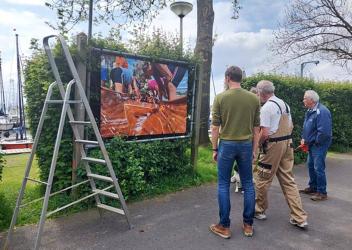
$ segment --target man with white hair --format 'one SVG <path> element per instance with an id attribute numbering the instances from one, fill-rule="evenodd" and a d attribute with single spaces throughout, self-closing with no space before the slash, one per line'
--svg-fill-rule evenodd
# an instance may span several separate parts
<path id="1" fill-rule="evenodd" d="M 332 140 L 332 124 L 331 113 L 324 105 L 319 102 L 319 96 L 314 90 L 307 90 L 304 95 L 303 104 L 308 109 L 306 113 L 303 127 L 301 144 L 305 144 L 309 147 L 307 165 L 308 166 L 310 181 L 309 179 L 308 187 L 299 192 L 312 195 L 311 199 L 314 201 L 322 201 L 327 199 L 327 195 L 326 186 L 327 184 L 325 170 L 325 160 L 327 152 Z"/>
<path id="2" fill-rule="evenodd" d="M 274 177 L 276 175 L 290 210 L 290 217 L 289 222 L 293 225 L 303 228 L 307 228 L 307 215 L 302 206 L 301 200 L 297 186 L 295 182 L 292 170 L 294 157 L 292 143 L 292 133 L 293 125 L 289 105 L 274 95 L 275 88 L 272 82 L 264 80 L 257 83 L 257 89 L 261 103 L 264 103 L 261 109 L 260 116 L 260 138 L 259 142 L 262 149 L 259 158 L 256 183 L 256 197 L 255 218 L 262 220 L 266 219 L 266 211 L 268 207 L 268 201 L 267 192 L 270 187 Z"/>

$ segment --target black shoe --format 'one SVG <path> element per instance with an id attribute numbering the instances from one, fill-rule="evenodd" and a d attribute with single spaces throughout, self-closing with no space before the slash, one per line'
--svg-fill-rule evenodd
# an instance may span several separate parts
<path id="1" fill-rule="evenodd" d="M 311 195 L 315 195 L 316 193 L 317 192 L 309 187 L 304 189 L 299 190 L 299 193 L 302 193 Z"/>

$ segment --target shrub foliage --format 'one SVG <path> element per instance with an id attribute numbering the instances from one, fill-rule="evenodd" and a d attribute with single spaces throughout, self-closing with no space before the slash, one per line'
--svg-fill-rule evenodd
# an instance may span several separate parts
<path id="1" fill-rule="evenodd" d="M 0 153 L 0 182 L 2 180 L 2 176 L 3 168 L 5 164 L 5 160 L 3 156 L 4 155 Z"/>
<path id="2" fill-rule="evenodd" d="M 332 149 L 340 151 L 347 151 L 351 149 L 352 143 L 350 138 L 352 138 L 352 120 L 350 119 L 352 103 L 352 85 L 348 83 L 324 83 L 314 82 L 312 79 L 274 75 L 259 74 L 248 78 L 244 82 L 244 88 L 249 88 L 256 85 L 259 81 L 264 79 L 272 81 L 275 86 L 275 94 L 290 105 L 294 126 L 293 136 L 295 146 L 298 146 L 300 142 L 303 123 L 306 110 L 303 104 L 303 98 L 305 90 L 313 89 L 319 94 L 321 103 L 327 106 L 331 112 L 333 123 L 333 140 Z M 304 156 L 301 153 L 300 156 Z"/>

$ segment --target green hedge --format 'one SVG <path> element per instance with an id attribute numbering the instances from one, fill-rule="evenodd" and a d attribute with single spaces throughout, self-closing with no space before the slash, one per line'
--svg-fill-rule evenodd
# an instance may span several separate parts
<path id="1" fill-rule="evenodd" d="M 2 179 L 3 168 L 5 164 L 5 160 L 2 153 L 1 155 L 0 153 L 0 182 Z"/>
<path id="2" fill-rule="evenodd" d="M 273 82 L 276 88 L 275 93 L 279 98 L 281 98 L 290 105 L 293 119 L 294 127 L 293 133 L 295 146 L 298 146 L 300 142 L 303 123 L 306 109 L 304 108 L 303 101 L 304 92 L 309 89 L 313 89 L 319 94 L 321 103 L 327 106 L 331 112 L 333 123 L 333 143 L 331 149 L 337 150 L 343 152 L 351 150 L 352 143 L 350 138 L 352 138 L 352 120 L 350 117 L 352 113 L 351 111 L 352 103 L 352 84 L 346 83 L 321 83 L 305 78 L 294 77 L 275 75 L 259 74 L 245 79 L 243 86 L 248 89 L 253 86 L 254 86 L 261 80 L 269 80 Z M 301 153 L 299 156 L 303 156 Z"/>
<path id="3" fill-rule="evenodd" d="M 193 169 L 190 163 L 189 148 L 190 140 L 176 140 L 127 143 L 120 138 L 114 138 L 106 145 L 109 155 L 111 161 L 116 174 L 119 179 L 120 186 L 126 199 L 135 198 L 143 194 L 148 193 L 150 188 L 156 188 L 161 179 L 166 177 L 178 179 L 192 172 Z M 96 164 L 91 166 L 92 172 L 104 175 L 109 175 L 106 166 Z M 89 155 L 96 158 L 102 158 L 101 152 L 97 150 L 93 150 Z M 85 169 L 82 165 L 79 169 L 79 177 L 84 180 L 86 177 Z M 107 182 L 101 182 L 100 184 L 105 187 Z"/>

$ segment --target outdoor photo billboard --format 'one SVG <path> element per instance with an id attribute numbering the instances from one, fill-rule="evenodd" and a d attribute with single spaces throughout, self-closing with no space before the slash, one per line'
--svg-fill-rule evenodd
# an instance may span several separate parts
<path id="1" fill-rule="evenodd" d="M 95 66 L 91 73 L 91 103 L 99 124 L 100 132 L 103 138 L 111 138 L 115 136 L 122 136 L 131 139 L 140 139 L 174 137 L 189 135 L 190 131 L 191 107 L 193 96 L 193 79 L 194 67 L 184 62 L 159 59 L 156 60 L 151 58 L 121 53 L 107 50 L 97 49 L 93 49 L 93 59 Z"/>

